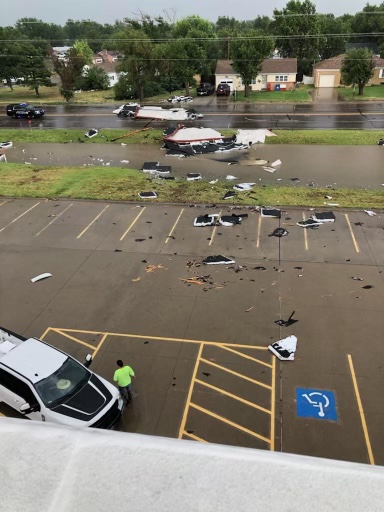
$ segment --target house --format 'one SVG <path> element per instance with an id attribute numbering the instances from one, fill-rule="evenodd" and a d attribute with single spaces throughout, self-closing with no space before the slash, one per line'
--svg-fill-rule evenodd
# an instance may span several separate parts
<path id="1" fill-rule="evenodd" d="M 342 54 L 338 56 L 318 62 L 313 68 L 314 86 L 315 88 L 334 87 L 338 87 L 342 84 L 341 70 L 345 54 Z M 373 76 L 367 85 L 384 85 L 384 60 L 379 57 L 374 57 L 374 72 Z"/>
<path id="2" fill-rule="evenodd" d="M 101 50 L 103 51 L 98 52 L 93 55 L 93 63 L 95 64 L 99 64 L 105 62 L 111 63 L 120 60 L 120 56 L 119 52 L 115 51 L 109 51 L 105 49 Z"/>
<path id="3" fill-rule="evenodd" d="M 117 62 L 103 62 L 99 63 L 95 63 L 94 65 L 95 67 L 103 69 L 104 72 L 108 75 L 109 81 L 109 86 L 112 87 L 117 83 L 121 74 L 121 73 L 116 71 L 117 66 Z"/>
<path id="4" fill-rule="evenodd" d="M 296 83 L 297 65 L 297 58 L 284 59 L 274 58 L 272 59 L 265 59 L 262 64 L 262 69 L 258 76 L 253 79 L 250 85 L 251 91 L 274 90 L 278 87 L 281 90 L 290 90 L 294 88 Z M 244 85 L 240 76 L 233 68 L 232 60 L 218 60 L 215 75 L 215 83 L 216 87 L 221 83 L 226 83 L 231 87 L 231 91 L 244 91 Z"/>

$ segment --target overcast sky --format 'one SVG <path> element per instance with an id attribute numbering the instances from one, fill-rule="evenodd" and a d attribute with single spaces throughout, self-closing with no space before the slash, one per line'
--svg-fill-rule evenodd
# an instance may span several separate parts
<path id="1" fill-rule="evenodd" d="M 287 0 L 193 0 L 115 0 L 111 1 L 101 0 L 2 0 L 6 5 L 1 9 L 0 26 L 14 25 L 17 20 L 24 17 L 33 17 L 48 22 L 64 25 L 67 19 L 81 20 L 88 19 L 102 23 L 112 23 L 116 20 L 122 20 L 126 17 L 134 17 L 134 13 L 139 10 L 152 16 L 163 15 L 167 11 L 177 19 L 192 15 L 197 15 L 215 22 L 219 16 L 233 17 L 238 20 L 254 19 L 259 15 L 265 15 L 272 16 L 274 7 L 280 9 L 287 4 Z M 367 0 L 315 0 L 318 13 L 332 13 L 337 16 L 347 13 L 353 14 L 361 10 L 366 4 Z M 372 5 L 379 5 L 381 1 L 370 0 Z"/>

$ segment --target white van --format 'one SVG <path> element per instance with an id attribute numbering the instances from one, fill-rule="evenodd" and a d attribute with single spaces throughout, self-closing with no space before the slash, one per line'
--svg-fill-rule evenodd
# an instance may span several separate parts
<path id="1" fill-rule="evenodd" d="M 93 359 L 89 355 L 84 365 L 60 350 L 36 338 L 26 338 L 0 327 L 0 400 L 30 419 L 77 427 L 114 428 L 120 418 L 123 408 L 123 401 L 117 388 L 101 377 L 91 372 L 88 367 Z"/>

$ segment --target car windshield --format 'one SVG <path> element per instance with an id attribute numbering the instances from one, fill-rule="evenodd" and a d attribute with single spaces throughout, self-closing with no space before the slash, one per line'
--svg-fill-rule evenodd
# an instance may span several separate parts
<path id="1" fill-rule="evenodd" d="M 68 358 L 60 368 L 53 374 L 35 384 L 35 387 L 44 404 L 50 407 L 57 402 L 61 402 L 68 398 L 84 385 L 88 380 L 90 376 L 90 373 L 87 369 L 71 358 Z"/>

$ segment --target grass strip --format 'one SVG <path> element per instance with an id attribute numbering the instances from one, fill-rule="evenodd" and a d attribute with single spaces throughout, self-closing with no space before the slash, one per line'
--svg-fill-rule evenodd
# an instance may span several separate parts
<path id="1" fill-rule="evenodd" d="M 150 128 L 144 131 L 138 126 L 125 129 L 101 129 L 98 135 L 92 138 L 85 138 L 85 129 L 44 129 L 34 128 L 0 129 L 0 141 L 5 141 L 37 143 L 61 143 L 82 142 L 88 144 L 100 143 L 119 144 L 161 144 L 163 137 L 163 129 Z M 312 144 L 317 145 L 321 144 L 328 145 L 376 145 L 379 138 L 383 137 L 383 130 L 283 130 L 274 130 L 278 137 L 266 137 L 266 144 Z M 232 136 L 237 130 L 226 129 L 218 130 L 225 136 Z"/>
<path id="2" fill-rule="evenodd" d="M 159 197 L 151 202 L 194 203 L 222 203 L 223 194 L 231 188 L 224 181 L 212 185 L 206 182 L 189 182 L 180 179 L 175 181 L 155 180 L 140 171 L 113 167 L 94 167 L 90 168 L 68 167 L 56 167 L 14 164 L 0 164 L 0 197 L 32 197 L 109 200 L 114 201 L 139 201 L 138 192 L 155 190 Z M 234 200 L 226 201 L 230 204 L 247 205 L 267 205 L 325 207 L 325 196 L 331 193 L 333 202 L 339 203 L 340 207 L 361 208 L 384 208 L 384 195 L 382 190 L 350 189 L 326 189 L 311 187 L 264 185 L 247 192 L 238 193 Z"/>

